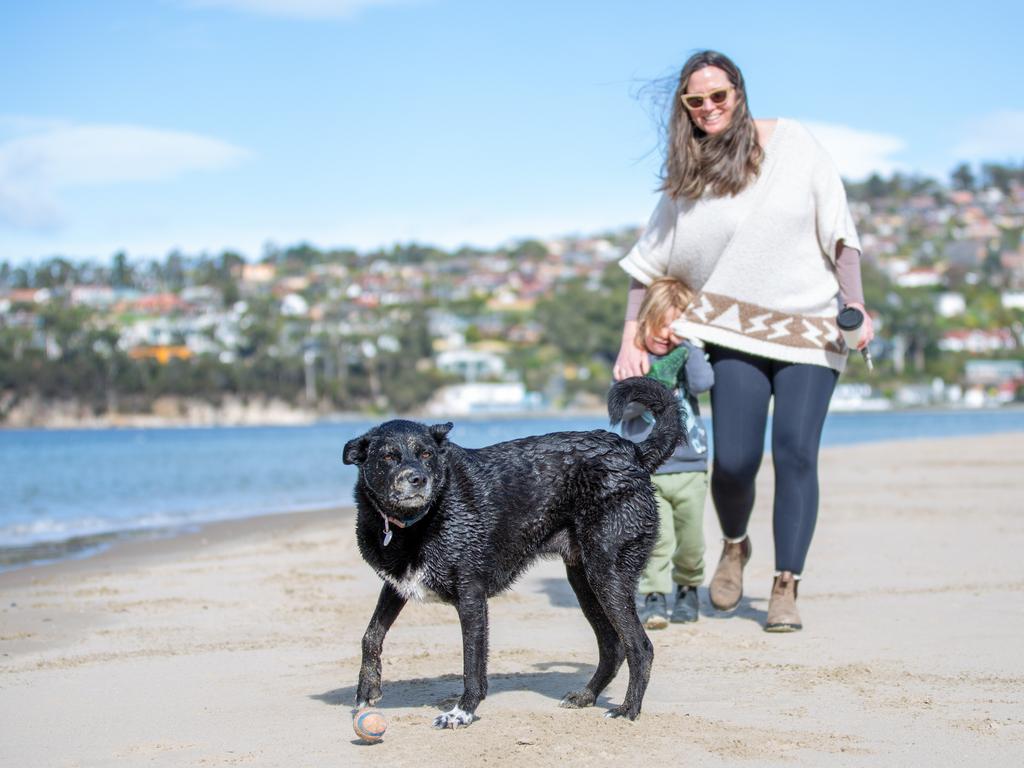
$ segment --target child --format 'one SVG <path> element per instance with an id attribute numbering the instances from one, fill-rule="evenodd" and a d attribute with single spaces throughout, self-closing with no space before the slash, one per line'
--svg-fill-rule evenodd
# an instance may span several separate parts
<path id="1" fill-rule="evenodd" d="M 675 582 L 676 595 L 670 621 L 679 623 L 696 622 L 699 617 L 697 587 L 702 583 L 704 574 L 703 514 L 708 483 L 707 434 L 699 413 L 696 394 L 709 390 L 713 383 L 713 371 L 702 349 L 673 335 L 669 325 L 683 313 L 692 298 L 692 293 L 685 284 L 673 278 L 659 278 L 648 287 L 638 315 L 637 344 L 649 352 L 651 365 L 648 376 L 660 381 L 676 393 L 687 438 L 653 476 L 660 516 L 659 536 L 638 586 L 643 602 L 639 610 L 640 619 L 648 629 L 664 629 L 669 623 L 667 598 Z M 651 415 L 638 404 L 632 402 L 624 412 L 622 435 L 637 442 L 645 438 L 651 428 Z"/>

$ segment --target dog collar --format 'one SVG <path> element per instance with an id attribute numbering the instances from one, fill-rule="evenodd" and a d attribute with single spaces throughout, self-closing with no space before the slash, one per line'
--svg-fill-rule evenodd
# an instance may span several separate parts
<path id="1" fill-rule="evenodd" d="M 403 521 L 389 516 L 382 512 L 380 513 L 384 521 L 384 534 L 382 546 L 386 547 L 390 542 L 394 533 L 390 528 L 390 524 L 393 524 L 399 528 L 404 528 L 417 522 L 423 518 L 430 509 L 427 508 L 412 520 Z"/>

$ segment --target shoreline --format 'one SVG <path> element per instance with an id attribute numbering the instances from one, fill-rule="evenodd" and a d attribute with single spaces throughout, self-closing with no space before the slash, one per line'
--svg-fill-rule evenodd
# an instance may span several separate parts
<path id="1" fill-rule="evenodd" d="M 303 412 L 293 420 L 260 420 L 242 421 L 222 420 L 196 421 L 139 414 L 108 419 L 101 418 L 14 425 L 0 422 L 0 432 L 35 431 L 67 431 L 173 429 L 268 428 L 299 428 L 329 424 L 343 424 L 357 422 L 378 422 L 402 418 L 423 421 L 454 420 L 469 422 L 532 419 L 607 417 L 606 409 L 596 408 L 592 409 L 547 409 L 543 410 L 479 412 L 447 416 L 419 413 L 397 413 L 379 414 L 356 412 L 341 412 L 327 413 Z"/>
<path id="2" fill-rule="evenodd" d="M 150 560 L 158 562 L 204 547 L 220 545 L 268 532 L 298 530 L 304 527 L 328 525 L 340 520 L 354 522 L 355 508 L 351 505 L 290 512 L 279 512 L 190 524 L 180 529 L 161 531 L 140 531 L 138 536 L 125 536 L 113 531 L 103 543 L 101 549 L 52 560 L 29 562 L 0 571 L 0 590 L 9 586 L 22 585 L 40 578 L 62 577 L 125 564 L 144 563 Z"/>
<path id="3" fill-rule="evenodd" d="M 286 418 L 254 418 L 239 419 L 211 417 L 198 420 L 141 413 L 74 419 L 59 417 L 51 421 L 39 421 L 29 424 L 11 424 L 0 420 L 0 432 L 39 431 L 141 430 L 154 429 L 175 430 L 237 428 L 301 428 L 320 425 L 360 422 L 382 422 L 390 419 L 405 418 L 420 421 L 451 420 L 469 422 L 529 419 L 607 417 L 607 411 L 602 408 L 575 408 L 514 411 L 477 412 L 454 415 L 438 415 L 418 412 L 381 414 L 341 411 L 328 413 L 296 409 Z M 1024 402 L 1013 402 L 972 407 L 957 403 L 917 405 L 901 405 L 890 402 L 888 407 L 881 409 L 872 406 L 856 407 L 842 402 L 830 408 L 830 413 L 847 414 L 958 412 L 970 413 L 1017 412 L 1024 411 Z M 703 403 L 702 416 L 711 418 L 710 403 Z"/>
<path id="4" fill-rule="evenodd" d="M 452 606 L 410 602 L 386 638 L 383 661 L 384 698 L 378 706 L 391 724 L 383 743 L 368 748 L 353 737 L 351 719 L 362 637 L 382 583 L 358 555 L 351 507 L 225 521 L 173 539 L 126 542 L 91 558 L 0 573 L 0 720 L 18 725 L 5 734 L 5 760 L 22 768 L 62 765 L 337 765 L 421 768 L 423 764 L 564 767 L 635 763 L 640 749 L 646 762 L 717 768 L 724 765 L 783 765 L 833 768 L 1024 762 L 1024 659 L 1017 650 L 1024 614 L 1016 610 L 1024 585 L 1018 552 L 1024 545 L 1024 518 L 1019 509 L 1024 433 L 837 446 L 821 450 L 821 514 L 800 592 L 803 632 L 775 636 L 762 631 L 772 574 L 770 456 L 761 470 L 750 533 L 754 545 L 740 606 L 728 615 L 711 610 L 701 587 L 701 621 L 649 633 L 656 659 L 640 720 L 607 720 L 602 713 L 621 702 L 627 678 L 625 667 L 591 709 L 559 709 L 561 695 L 587 682 L 597 658 L 594 639 L 557 560 L 540 560 L 509 591 L 490 600 L 489 692 L 472 727 L 454 732 L 431 729 L 431 718 L 452 706 L 461 691 L 461 629 Z M 710 503 L 704 513 L 706 584 L 717 560 L 720 533 Z"/>

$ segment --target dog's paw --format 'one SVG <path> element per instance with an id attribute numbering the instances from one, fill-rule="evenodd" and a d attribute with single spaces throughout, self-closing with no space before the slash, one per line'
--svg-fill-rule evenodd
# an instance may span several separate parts
<path id="1" fill-rule="evenodd" d="M 473 713 L 465 712 L 456 706 L 449 711 L 436 717 L 433 722 L 434 727 L 440 729 L 450 728 L 454 729 L 470 725 L 476 718 Z"/>
<path id="2" fill-rule="evenodd" d="M 364 697 L 357 697 L 355 704 L 356 711 L 357 710 L 377 705 L 383 696 L 379 692 L 376 696 L 372 695 Z"/>
<path id="3" fill-rule="evenodd" d="M 565 708 L 584 708 L 592 706 L 595 702 L 595 695 L 588 689 L 581 690 L 567 693 L 560 701 L 559 706 Z"/>
<path id="4" fill-rule="evenodd" d="M 376 705 L 383 697 L 382 687 L 378 678 L 376 682 L 363 680 L 361 675 L 359 683 L 356 688 L 355 695 L 357 705 Z"/>
<path id="5" fill-rule="evenodd" d="M 606 712 L 603 717 L 611 719 L 625 718 L 631 721 L 636 720 L 639 716 L 639 711 L 632 711 L 624 705 L 621 705 Z"/>

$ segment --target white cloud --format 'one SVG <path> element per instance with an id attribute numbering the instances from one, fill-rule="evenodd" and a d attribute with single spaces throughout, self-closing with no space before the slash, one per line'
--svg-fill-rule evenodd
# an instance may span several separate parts
<path id="1" fill-rule="evenodd" d="M 130 125 L 77 125 L 52 121 L 34 122 L 25 118 L 7 119 L 1 121 L 8 127 L 46 127 L 40 132 L 32 132 L 0 143 L 0 222 L 19 228 L 48 229 L 59 225 L 63 218 L 57 193 L 62 189 L 132 182 L 156 182 L 171 179 L 188 172 L 223 168 L 246 157 L 247 151 L 221 141 L 190 133 L 160 130 Z"/>
<path id="2" fill-rule="evenodd" d="M 0 138 L 11 138 L 18 136 L 51 131 L 68 127 L 72 124 L 65 120 L 18 115 L 0 115 Z"/>
<path id="3" fill-rule="evenodd" d="M 1000 162 L 1008 160 L 1020 161 L 1024 156 L 1024 111 L 1004 110 L 995 112 L 972 121 L 965 126 L 966 137 L 953 149 L 951 163 L 966 161 L 985 161 Z"/>
<path id="4" fill-rule="evenodd" d="M 419 0 L 186 0 L 190 6 L 213 7 L 265 15 L 306 19 L 343 19 L 350 18 L 366 8 L 381 6 L 408 5 Z"/>
<path id="5" fill-rule="evenodd" d="M 892 155 L 897 154 L 906 148 L 906 142 L 901 138 L 890 135 L 859 130 L 840 125 L 808 121 L 802 122 L 825 148 L 833 159 L 843 177 L 852 180 L 860 180 L 874 173 L 887 176 L 898 170 L 905 170 L 905 164 L 893 159 Z"/>

